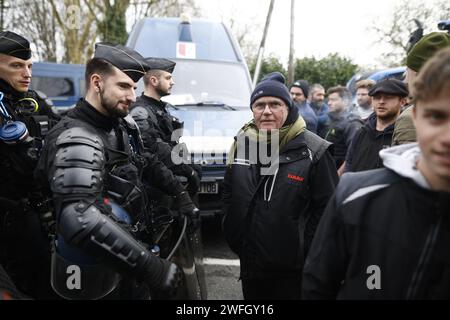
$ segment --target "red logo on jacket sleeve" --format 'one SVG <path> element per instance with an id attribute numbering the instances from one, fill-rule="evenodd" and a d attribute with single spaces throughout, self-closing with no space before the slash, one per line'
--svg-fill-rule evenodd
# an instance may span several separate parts
<path id="1" fill-rule="evenodd" d="M 304 177 L 302 177 L 292 174 L 288 173 L 288 178 L 299 182 L 303 182 L 304 181 Z"/>

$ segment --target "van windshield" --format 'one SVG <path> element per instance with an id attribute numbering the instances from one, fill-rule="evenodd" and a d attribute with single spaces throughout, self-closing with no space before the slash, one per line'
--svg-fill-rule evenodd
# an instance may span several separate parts
<path id="1" fill-rule="evenodd" d="M 164 100 L 174 105 L 178 105 L 202 103 L 222 103 L 233 107 L 248 106 L 249 102 L 251 89 L 245 69 L 241 64 L 214 62 L 191 60 L 173 60 L 177 63 L 173 74 L 174 84 L 171 95 L 164 97 Z"/>
<path id="2" fill-rule="evenodd" d="M 247 122 L 252 119 L 252 114 L 249 107 L 239 108 L 234 111 L 228 111 L 221 108 L 213 107 L 181 107 L 176 109 L 169 109 L 170 113 L 184 122 L 183 136 L 195 136 L 234 137 L 240 128 Z"/>
<path id="3" fill-rule="evenodd" d="M 134 49 L 140 53 L 145 57 L 162 57 L 172 59 L 177 57 L 177 42 L 181 40 L 179 36 L 180 28 L 180 20 L 176 18 L 171 18 L 159 19 L 146 19 L 138 38 L 136 40 Z M 221 23 L 213 23 L 209 21 L 195 20 L 191 22 L 191 32 L 193 44 L 195 42 L 196 59 L 204 60 L 227 61 L 237 62 L 238 59 L 232 45 L 229 37 Z"/>

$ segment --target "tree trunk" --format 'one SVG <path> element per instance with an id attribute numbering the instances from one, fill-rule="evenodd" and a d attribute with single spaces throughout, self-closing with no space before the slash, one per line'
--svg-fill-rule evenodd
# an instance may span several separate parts
<path id="1" fill-rule="evenodd" d="M 290 31 L 290 49 L 289 53 L 288 70 L 288 81 L 287 81 L 289 85 L 293 83 L 294 81 L 295 62 L 294 59 L 294 40 L 295 20 L 294 18 L 295 14 L 295 0 L 291 0 L 291 17 L 290 24 L 291 22 Z"/>
<path id="2" fill-rule="evenodd" d="M 257 60 L 255 71 L 253 79 L 253 87 L 255 87 L 258 80 L 261 68 L 262 58 L 263 60 L 264 49 L 266 38 L 268 31 L 270 23 L 272 12 L 273 12 L 274 0 L 271 0 L 269 7 L 268 15 L 267 16 L 264 30 L 263 35 L 260 46 L 258 51 Z"/>

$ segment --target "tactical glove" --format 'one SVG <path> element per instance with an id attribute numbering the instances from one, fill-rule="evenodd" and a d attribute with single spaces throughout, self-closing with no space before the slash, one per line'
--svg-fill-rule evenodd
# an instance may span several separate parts
<path id="1" fill-rule="evenodd" d="M 176 209 L 178 209 L 180 213 L 187 216 L 191 218 L 197 218 L 199 214 L 199 210 L 195 205 L 189 195 L 187 191 L 182 191 L 179 195 L 175 197 L 175 205 Z"/>
<path id="2" fill-rule="evenodd" d="M 196 170 L 195 170 L 190 167 L 191 173 L 186 177 L 188 180 L 188 190 L 190 195 L 194 195 L 195 194 L 199 191 L 200 185 L 200 178 Z"/>
<path id="3" fill-rule="evenodd" d="M 144 281 L 148 286 L 152 294 L 156 294 L 158 296 L 163 296 L 169 298 L 175 296 L 178 288 L 181 282 L 181 272 L 177 265 L 167 260 L 165 260 L 155 256 L 153 256 L 151 260 L 153 260 L 151 264 L 152 265 L 148 264 L 148 271 L 144 277 Z M 156 261 L 153 259 L 157 259 Z"/>

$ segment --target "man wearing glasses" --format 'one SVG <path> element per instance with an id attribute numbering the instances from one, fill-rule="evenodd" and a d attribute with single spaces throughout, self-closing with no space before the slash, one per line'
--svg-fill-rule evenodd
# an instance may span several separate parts
<path id="1" fill-rule="evenodd" d="M 224 209 L 225 215 L 223 223 L 224 233 L 229 246 L 240 257 L 241 275 L 244 299 L 299 299 L 301 290 L 301 275 L 304 259 L 323 211 L 335 188 L 337 176 L 333 159 L 328 150 L 331 144 L 306 129 L 306 124 L 293 105 L 289 91 L 284 82 L 284 78 L 279 72 L 268 74 L 257 86 L 251 96 L 251 107 L 254 117 L 237 134 L 236 141 L 231 150 L 224 182 Z"/>

